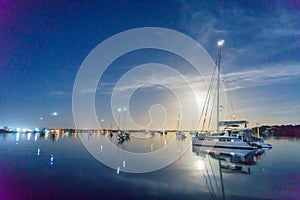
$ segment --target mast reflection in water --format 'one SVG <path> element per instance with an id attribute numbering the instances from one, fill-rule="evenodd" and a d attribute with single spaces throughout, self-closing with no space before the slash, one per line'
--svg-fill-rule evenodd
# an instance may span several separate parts
<path id="1" fill-rule="evenodd" d="M 225 193 L 223 177 L 223 173 L 236 173 L 251 174 L 250 166 L 258 164 L 260 157 L 265 151 L 264 149 L 248 150 L 231 149 L 213 148 L 209 149 L 202 147 L 192 145 L 192 150 L 196 155 L 200 157 L 199 162 L 198 169 L 205 171 L 203 175 L 205 179 L 212 198 L 214 199 L 218 198 L 225 199 Z M 219 180 L 216 178 L 219 177 Z"/>

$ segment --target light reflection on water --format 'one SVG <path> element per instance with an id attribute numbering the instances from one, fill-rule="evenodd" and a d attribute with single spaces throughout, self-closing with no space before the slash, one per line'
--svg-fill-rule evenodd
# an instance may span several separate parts
<path id="1" fill-rule="evenodd" d="M 129 174 L 121 172 L 117 174 L 115 170 L 107 167 L 96 160 L 87 152 L 76 134 L 59 134 L 54 137 L 47 135 L 17 133 L 13 134 L 0 134 L 0 199 L 81 199 L 85 198 L 96 199 L 103 197 L 129 199 L 151 198 L 188 199 L 223 199 L 219 164 L 218 160 L 208 155 L 197 155 L 190 147 L 186 153 L 172 165 L 158 171 L 144 174 Z M 296 199 L 300 197 L 300 171 L 299 166 L 300 154 L 298 153 L 300 149 L 299 140 L 282 138 L 266 140 L 273 145 L 273 149 L 267 151 L 255 160 L 256 164 L 248 166 L 251 173 L 247 174 L 247 167 L 243 172 L 236 170 L 221 170 L 223 179 L 224 193 L 226 199 Z M 170 143 L 175 137 L 174 132 L 163 135 L 157 134 L 146 139 L 135 138 L 118 145 L 128 151 L 139 152 L 145 152 L 154 151 Z M 100 133 L 95 133 L 90 136 L 93 141 L 107 136 Z M 126 167 L 126 159 L 120 167 Z"/>

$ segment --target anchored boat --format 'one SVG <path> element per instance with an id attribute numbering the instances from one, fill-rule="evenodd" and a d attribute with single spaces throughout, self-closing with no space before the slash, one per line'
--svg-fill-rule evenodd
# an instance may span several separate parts
<path id="1" fill-rule="evenodd" d="M 244 120 L 240 121 L 220 121 L 220 107 L 221 109 L 220 102 L 220 72 L 221 50 L 225 40 L 219 40 L 218 43 L 218 57 L 216 62 L 217 80 L 217 93 L 216 91 L 217 97 L 217 131 L 215 132 L 196 133 L 192 140 L 192 144 L 196 146 L 214 147 L 221 148 L 243 149 L 252 150 L 257 148 L 257 145 L 250 145 L 242 140 L 247 136 L 248 138 L 247 124 L 248 122 Z M 212 78 L 208 92 L 207 97 L 214 93 L 211 92 L 215 74 L 214 72 Z M 246 124 L 245 125 L 245 130 L 236 130 L 235 128 L 237 125 L 242 123 Z M 206 99 L 204 107 L 203 112 L 205 109 L 207 114 L 208 109 L 209 105 L 209 98 Z M 226 126 L 228 127 L 232 126 L 231 128 L 226 130 L 220 131 L 220 126 Z M 206 114 L 204 114 L 204 120 L 203 125 L 206 118 Z"/>
<path id="2" fill-rule="evenodd" d="M 208 136 L 193 137 L 192 142 L 193 145 L 198 146 L 210 147 L 219 148 L 223 148 L 238 149 L 253 150 L 258 148 L 255 146 L 250 146 L 248 143 L 241 140 L 235 137 L 224 136 L 220 136 L 216 135 L 217 136 L 210 135 L 206 135 Z"/>

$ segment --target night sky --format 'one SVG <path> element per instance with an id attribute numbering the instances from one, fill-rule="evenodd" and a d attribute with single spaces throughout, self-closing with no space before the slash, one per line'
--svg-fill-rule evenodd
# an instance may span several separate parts
<path id="1" fill-rule="evenodd" d="M 200 43 L 212 58 L 216 59 L 216 43 L 218 39 L 225 39 L 222 55 L 222 70 L 226 87 L 229 91 L 235 116 L 239 119 L 247 119 L 252 124 L 300 124 L 300 3 L 296 1 L 224 1 L 164 1 L 84 1 L 80 2 L 62 1 L 26 1 L 0 0 L 0 126 L 23 127 L 55 127 L 74 127 L 72 112 L 72 91 L 76 75 L 82 63 L 91 50 L 107 38 L 126 30 L 143 27 L 161 27 L 175 30 L 187 35 Z M 96 99 L 97 117 L 102 120 L 105 127 L 110 127 L 113 121 L 110 109 L 110 97 L 115 83 L 123 74 L 137 65 L 153 62 L 170 65 L 183 73 L 186 62 L 167 52 L 144 50 L 130 53 L 116 60 L 101 79 L 104 84 L 97 90 Z M 163 104 L 172 116 L 168 121 L 166 128 L 175 128 L 177 115 L 174 97 L 164 90 L 150 87 L 140 88 L 133 96 L 130 111 L 136 123 L 143 125 L 149 123 L 148 108 L 154 104 Z M 191 128 L 198 120 L 192 116 L 184 128 Z M 58 116 L 52 116 L 55 111 Z"/>

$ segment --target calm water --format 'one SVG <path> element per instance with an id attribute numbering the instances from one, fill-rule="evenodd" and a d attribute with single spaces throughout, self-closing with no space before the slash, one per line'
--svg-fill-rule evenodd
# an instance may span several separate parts
<path id="1" fill-rule="evenodd" d="M 250 169 L 250 174 L 241 171 L 221 170 L 223 181 L 221 181 L 219 161 L 207 155 L 200 156 L 193 152 L 190 146 L 183 156 L 170 166 L 154 172 L 142 174 L 116 173 L 116 170 L 103 165 L 88 153 L 77 135 L 66 135 L 62 134 L 56 139 L 49 137 L 39 137 L 34 134 L 21 134 L 0 134 L 0 199 L 101 199 L 105 198 L 114 199 L 221 199 L 267 199 L 300 199 L 300 141 L 295 139 L 281 138 L 277 139 L 271 138 L 267 140 L 274 147 L 255 159 L 258 164 L 245 167 Z M 125 148 L 129 151 L 140 152 L 149 152 L 160 148 L 170 143 L 176 137 L 171 132 L 166 135 L 158 134 L 145 140 L 137 139 L 132 139 L 120 145 L 121 148 Z M 105 136 L 98 134 L 93 134 L 89 139 L 98 140 Z M 224 189 L 222 193 L 222 182 Z M 50 159 L 53 154 L 53 160 Z"/>

